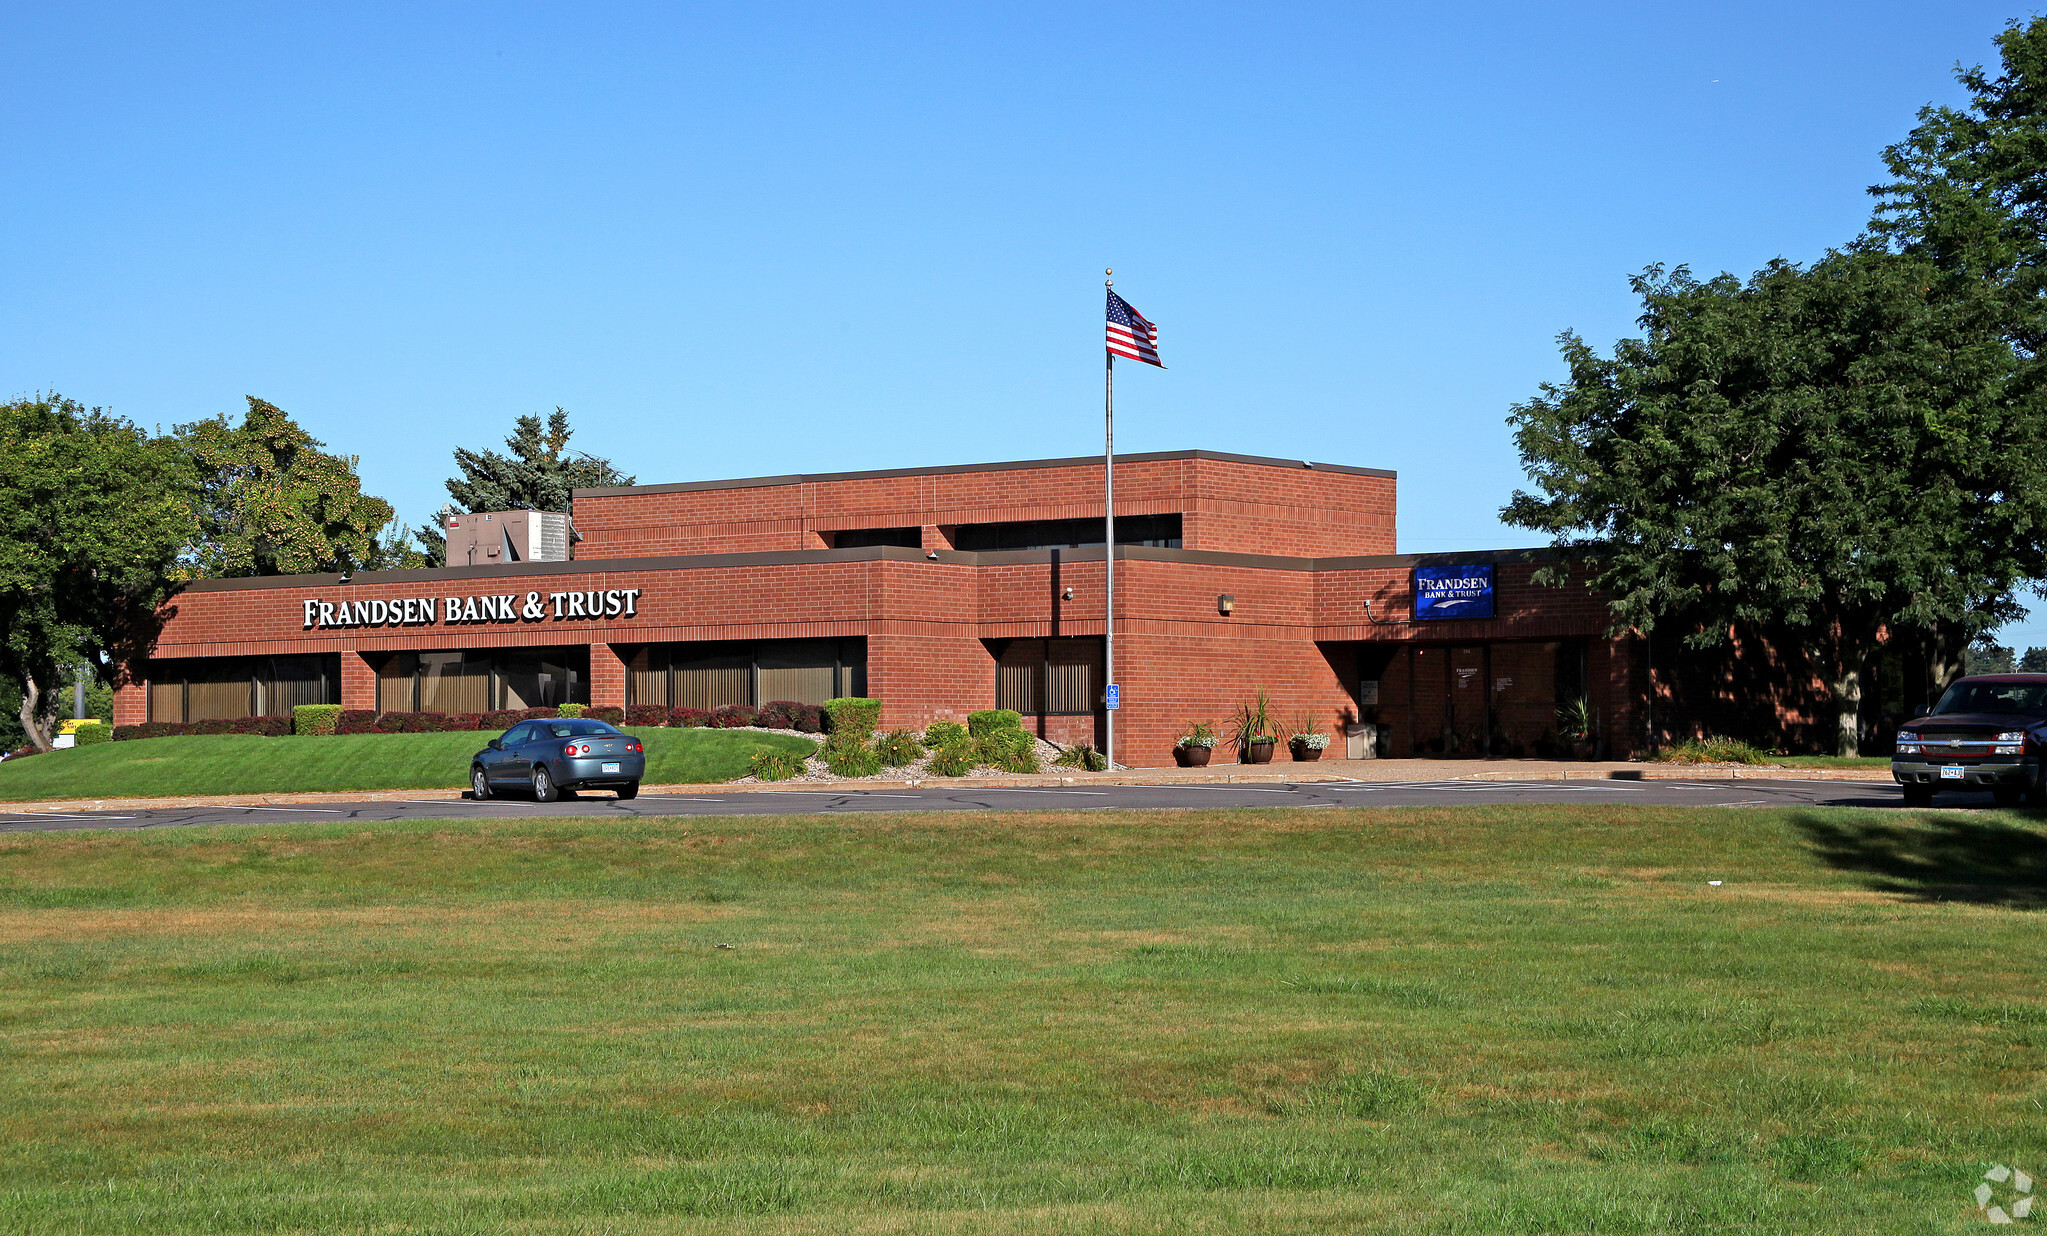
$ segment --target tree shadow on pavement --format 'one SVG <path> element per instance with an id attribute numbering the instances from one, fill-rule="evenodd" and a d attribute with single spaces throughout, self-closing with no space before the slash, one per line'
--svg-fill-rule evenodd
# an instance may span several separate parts
<path id="1" fill-rule="evenodd" d="M 1910 825 L 1834 821 L 1802 813 L 1792 819 L 1818 858 L 1837 870 L 1864 874 L 1868 887 L 1925 901 L 1953 901 L 2021 908 L 2047 908 L 2047 835 L 1994 820 L 1956 815 L 1925 817 Z"/>

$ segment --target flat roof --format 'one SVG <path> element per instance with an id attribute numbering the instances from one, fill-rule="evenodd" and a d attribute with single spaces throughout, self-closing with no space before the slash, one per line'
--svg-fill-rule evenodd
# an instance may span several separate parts
<path id="1" fill-rule="evenodd" d="M 352 583 L 387 585 L 412 583 L 427 586 L 458 581 L 485 581 L 561 575 L 629 574 L 635 572 L 877 561 L 924 562 L 974 566 L 1023 565 L 1058 560 L 1069 564 L 1102 560 L 1104 548 L 983 551 L 927 550 L 894 546 L 867 546 L 847 549 L 788 550 L 512 563 L 354 573 Z M 1554 547 L 1324 557 L 1318 558 L 1122 545 L 1117 556 L 1118 562 L 1147 561 L 1309 572 L 1553 561 L 1560 555 Z M 338 573 L 286 576 L 255 576 L 197 579 L 182 584 L 179 591 L 192 593 L 294 588 L 315 589 L 342 586 Z"/>
<path id="2" fill-rule="evenodd" d="M 653 494 L 741 488 L 790 486 L 799 484 L 867 479 L 1086 466 L 1101 462 L 1099 455 L 973 464 L 773 476 L 629 486 L 579 488 L 572 491 L 572 497 L 633 494 Z M 1397 479 L 1396 471 L 1303 460 L 1256 456 L 1201 450 L 1122 454 L 1114 457 L 1117 464 L 1194 459 L 1215 460 L 1288 469 L 1308 469 L 1352 475 Z"/>

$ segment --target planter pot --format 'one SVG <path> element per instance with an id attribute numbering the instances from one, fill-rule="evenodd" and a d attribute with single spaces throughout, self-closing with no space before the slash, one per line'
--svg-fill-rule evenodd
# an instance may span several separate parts
<path id="1" fill-rule="evenodd" d="M 1574 739 L 1570 743 L 1572 758 L 1576 760 L 1587 761 L 1593 759 L 1595 752 L 1595 744 L 1592 740 Z"/>
<path id="2" fill-rule="evenodd" d="M 1199 767 L 1208 765 L 1212 755 L 1212 748 L 1205 746 L 1179 746 L 1175 748 L 1175 757 L 1181 767 Z"/>
<path id="3" fill-rule="evenodd" d="M 1302 744 L 1296 743 L 1291 745 L 1291 751 L 1294 761 L 1301 762 L 1319 760 L 1323 754 L 1323 749 L 1309 747 Z"/>
<path id="4" fill-rule="evenodd" d="M 1245 762 L 1256 764 L 1270 763 L 1273 757 L 1275 742 L 1251 742 L 1246 749 Z"/>

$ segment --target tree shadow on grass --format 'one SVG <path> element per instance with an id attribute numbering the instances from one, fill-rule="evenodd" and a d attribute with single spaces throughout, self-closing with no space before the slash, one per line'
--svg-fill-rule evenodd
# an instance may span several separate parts
<path id="1" fill-rule="evenodd" d="M 1834 869 L 1864 874 L 1868 887 L 1925 901 L 1953 901 L 2031 909 L 2047 908 L 2047 835 L 1994 820 L 1947 814 L 1922 819 L 1909 825 L 1833 821 L 1802 813 L 1792 819 L 1815 854 Z"/>

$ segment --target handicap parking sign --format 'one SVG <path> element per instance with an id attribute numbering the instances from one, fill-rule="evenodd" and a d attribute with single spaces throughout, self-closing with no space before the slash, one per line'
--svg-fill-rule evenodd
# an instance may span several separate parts
<path id="1" fill-rule="evenodd" d="M 1112 683 L 1106 686 L 1106 708 L 1110 710 L 1118 710 L 1120 703 L 1120 685 Z"/>

